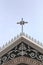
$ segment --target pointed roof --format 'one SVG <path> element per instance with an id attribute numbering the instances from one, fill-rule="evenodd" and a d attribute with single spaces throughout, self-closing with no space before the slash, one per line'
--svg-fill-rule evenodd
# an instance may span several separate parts
<path id="1" fill-rule="evenodd" d="M 26 34 L 22 33 L 19 33 L 21 34 L 16 36 L 18 37 L 13 37 L 15 38 L 10 41 L 9 40 L 9 44 L 8 42 L 5 46 L 4 45 L 2 49 L 0 49 L 0 65 L 2 65 L 2 64 L 7 62 L 14 58 L 16 58 L 20 56 L 24 57 L 22 56 L 26 57 L 25 56 L 29 58 L 31 58 L 37 60 L 38 60 L 38 61 L 43 63 L 43 45 L 38 42 L 40 41 L 37 41 L 31 37 Z"/>
<path id="2" fill-rule="evenodd" d="M 23 41 L 24 42 L 30 46 L 37 50 L 43 54 L 43 46 L 39 41 L 35 41 L 37 40 L 32 38 L 26 34 L 22 33 L 24 34 L 20 33 L 20 35 L 16 35 L 18 36 L 13 38 L 15 39 L 10 39 L 12 40 L 7 43 L 6 44 L 6 45 L 1 48 L 0 51 L 0 58 L 2 56 L 14 47 Z"/>

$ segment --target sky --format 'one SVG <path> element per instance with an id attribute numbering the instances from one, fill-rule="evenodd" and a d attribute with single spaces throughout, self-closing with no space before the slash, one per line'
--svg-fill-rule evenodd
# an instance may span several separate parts
<path id="1" fill-rule="evenodd" d="M 10 42 L 8 41 L 10 40 L 16 36 L 18 36 L 16 35 L 21 33 L 21 26 L 16 24 L 16 23 L 21 21 L 21 18 L 23 18 L 25 22 L 26 21 L 29 23 L 25 25 L 24 26 L 24 33 L 29 35 L 35 39 L 38 40 L 43 43 L 43 0 L 0 0 L 0 47 L 2 47 L 4 43 L 5 46 L 6 42 Z"/>

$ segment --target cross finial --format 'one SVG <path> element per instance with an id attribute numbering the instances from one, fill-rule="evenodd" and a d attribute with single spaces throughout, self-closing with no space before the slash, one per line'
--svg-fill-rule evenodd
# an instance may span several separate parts
<path id="1" fill-rule="evenodd" d="M 21 20 L 23 21 L 23 17 Z"/>
<path id="2" fill-rule="evenodd" d="M 25 22 L 23 19 L 23 17 L 20 22 L 17 22 L 18 25 L 19 23 L 22 27 L 22 34 L 23 32 L 23 25 L 26 23 L 29 23 L 27 22 Z"/>

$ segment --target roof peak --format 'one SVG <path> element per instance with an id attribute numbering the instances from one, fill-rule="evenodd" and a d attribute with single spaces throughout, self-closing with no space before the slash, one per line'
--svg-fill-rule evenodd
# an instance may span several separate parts
<path id="1" fill-rule="evenodd" d="M 31 41 L 32 41 L 37 44 L 41 46 L 43 49 L 43 44 L 32 37 L 30 36 L 27 35 L 29 34 L 21 33 L 19 34 L 21 35 L 18 35 L 15 37 L 10 40 L 12 41 L 9 40 L 8 44 L 6 41 L 6 44 L 1 47 L 0 48 L 0 52 L 4 49 L 11 45 L 11 44 L 21 37 L 24 37 L 30 40 Z"/>

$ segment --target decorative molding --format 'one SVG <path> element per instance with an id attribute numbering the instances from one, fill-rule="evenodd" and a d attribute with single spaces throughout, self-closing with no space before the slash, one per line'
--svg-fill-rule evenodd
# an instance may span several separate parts
<path id="1" fill-rule="evenodd" d="M 2 64 L 5 65 L 17 65 L 23 63 L 24 63 L 28 65 L 43 65 L 43 63 L 40 62 L 31 58 L 22 56 L 11 60 L 6 63 Z"/>
<path id="2" fill-rule="evenodd" d="M 1 57 L 0 58 L 0 65 L 2 65 L 2 64 L 7 62 L 8 61 L 12 59 L 14 59 L 20 56 L 23 56 L 31 58 L 37 60 L 41 62 L 43 62 L 43 54 L 42 54 L 38 51 L 30 46 L 23 42 L 20 43 L 12 49 L 6 53 L 6 54 Z"/>

